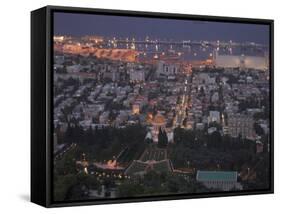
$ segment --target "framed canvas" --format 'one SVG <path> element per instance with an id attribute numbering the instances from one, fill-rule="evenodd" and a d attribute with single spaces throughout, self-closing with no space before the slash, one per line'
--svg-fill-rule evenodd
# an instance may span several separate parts
<path id="1" fill-rule="evenodd" d="M 31 12 L 31 201 L 46 207 L 50 207 L 163 200 L 273 193 L 273 20 L 145 12 L 49 6 Z"/>

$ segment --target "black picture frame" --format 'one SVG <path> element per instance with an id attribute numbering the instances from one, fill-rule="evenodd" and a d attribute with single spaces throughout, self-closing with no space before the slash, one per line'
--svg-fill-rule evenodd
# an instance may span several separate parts
<path id="1" fill-rule="evenodd" d="M 266 19 L 258 19 L 227 17 L 193 15 L 165 13 L 129 11 L 71 7 L 51 6 L 47 6 L 31 12 L 31 201 L 45 207 L 54 207 L 101 204 L 153 201 L 198 198 L 234 196 L 274 193 L 274 102 L 274 81 L 273 77 L 274 69 L 274 21 Z M 52 97 L 53 91 L 53 84 L 52 80 L 53 74 L 52 68 L 53 60 L 53 13 L 56 12 L 95 14 L 134 17 L 166 18 L 171 19 L 194 20 L 236 23 L 263 24 L 270 27 L 269 67 L 270 73 L 270 130 L 270 188 L 262 190 L 226 192 L 218 192 L 203 194 L 201 193 L 189 195 L 188 194 L 131 198 L 104 199 L 100 200 L 60 202 L 54 202 L 52 196 L 52 162 L 53 158 L 52 137 L 52 107 L 53 101 Z"/>

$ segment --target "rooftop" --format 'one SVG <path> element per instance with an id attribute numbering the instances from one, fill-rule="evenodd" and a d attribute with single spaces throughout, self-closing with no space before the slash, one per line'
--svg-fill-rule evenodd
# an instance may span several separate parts
<path id="1" fill-rule="evenodd" d="M 198 170 L 197 173 L 196 179 L 199 181 L 237 181 L 237 172 L 235 171 L 202 171 Z"/>
<path id="2" fill-rule="evenodd" d="M 163 116 L 159 113 L 157 113 L 157 114 L 153 119 L 152 123 L 158 125 L 158 124 L 161 125 L 166 123 L 166 120 L 164 116 Z"/>

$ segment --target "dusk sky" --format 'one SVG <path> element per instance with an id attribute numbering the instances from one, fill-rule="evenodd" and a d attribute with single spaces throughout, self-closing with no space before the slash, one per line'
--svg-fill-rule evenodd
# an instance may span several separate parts
<path id="1" fill-rule="evenodd" d="M 118 16 L 110 16 L 74 13 L 66 13 L 56 12 L 54 15 L 54 35 L 70 35 L 74 36 L 95 35 L 114 37 L 126 37 L 145 38 L 146 36 L 150 36 L 150 38 L 167 39 L 180 40 L 219 40 L 228 41 L 230 40 L 240 42 L 253 42 L 265 44 L 268 44 L 269 40 L 269 25 L 244 24 L 215 22 L 194 21 L 182 20 L 161 19 L 155 18 L 132 17 Z"/>

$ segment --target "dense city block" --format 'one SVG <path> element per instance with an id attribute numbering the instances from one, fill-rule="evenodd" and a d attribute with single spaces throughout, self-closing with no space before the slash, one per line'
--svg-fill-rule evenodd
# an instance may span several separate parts
<path id="1" fill-rule="evenodd" d="M 141 38 L 129 37 L 125 38 L 90 35 L 80 36 L 54 35 L 53 92 L 53 164 L 54 168 L 53 177 L 54 200 L 58 201 L 131 197 L 168 195 L 268 189 L 270 180 L 270 101 L 268 46 L 252 42 L 177 40 L 145 37 Z"/>

